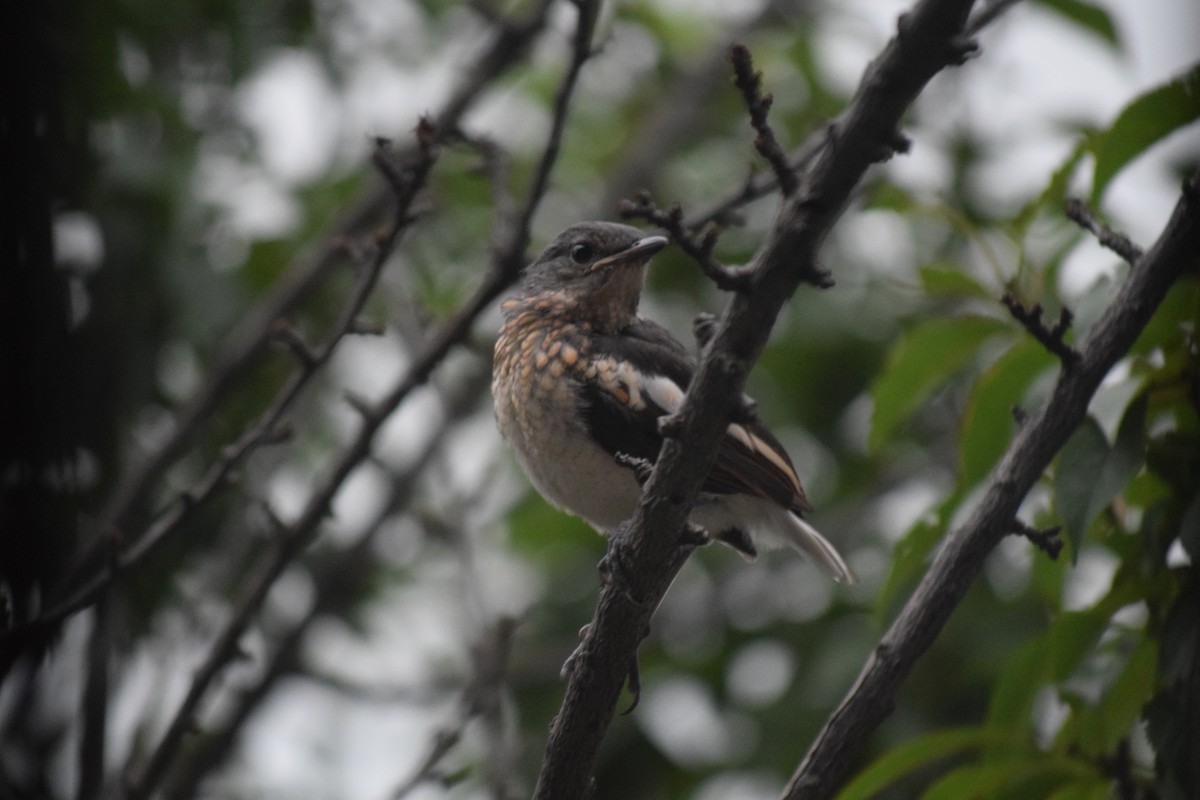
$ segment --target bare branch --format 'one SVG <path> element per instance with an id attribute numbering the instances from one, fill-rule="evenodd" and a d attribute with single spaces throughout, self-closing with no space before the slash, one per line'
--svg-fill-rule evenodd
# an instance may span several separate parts
<path id="1" fill-rule="evenodd" d="M 822 239 L 838 217 L 859 180 L 893 136 L 902 114 L 928 81 L 959 54 L 953 40 L 960 36 L 971 6 L 970 0 L 924 0 L 908 15 L 906 24 L 868 71 L 855 98 L 804 175 L 795 193 L 787 198 L 766 243 L 756 256 L 756 278 L 749 290 L 735 294 L 706 351 L 679 415 L 683 436 L 666 439 L 625 541 L 628 593 L 644 602 L 640 605 L 629 602 L 622 591 L 611 584 L 602 587 L 596 613 L 578 652 L 560 712 L 553 724 L 535 795 L 539 799 L 588 796 L 598 746 L 612 719 L 624 680 L 651 615 L 692 548 L 679 545 L 688 512 L 713 464 L 718 441 L 736 405 L 750 367 L 762 349 L 782 305 L 802 281 L 819 282 L 815 253 Z"/>
<path id="2" fill-rule="evenodd" d="M 590 54 L 591 32 L 599 2 L 580 2 L 574 54 L 556 98 L 558 116 L 545 145 L 537 173 L 516 227 L 507 238 L 508 246 L 494 256 L 492 269 L 474 295 L 414 358 L 408 372 L 374 408 L 368 409 L 353 440 L 339 455 L 329 472 L 315 489 L 302 512 L 281 537 L 280 545 L 250 580 L 240 601 L 209 649 L 170 725 L 142 768 L 130 777 L 128 795 L 133 800 L 147 797 L 161 781 L 212 682 L 236 651 L 237 643 L 260 608 L 274 582 L 312 541 L 336 494 L 350 473 L 370 454 L 374 436 L 395 409 L 418 386 L 424 383 L 449 350 L 466 338 L 475 319 L 517 275 L 529 235 L 528 226 L 543 195 L 548 177 L 559 150 L 567 109 L 580 69 Z M 400 209 L 393 227 L 394 233 L 385 244 L 393 244 L 407 215 Z"/>
<path id="3" fill-rule="evenodd" d="M 1126 236 L 1098 222 L 1082 200 L 1075 198 L 1067 200 L 1065 207 L 1066 216 L 1084 229 L 1092 233 L 1098 240 L 1101 245 L 1111 250 L 1133 267 L 1143 257 L 1143 251 Z"/>
<path id="4" fill-rule="evenodd" d="M 1127 280 L 1081 346 L 1077 367 L 1062 370 L 1049 399 L 1023 426 L 984 488 L 980 501 L 967 521 L 950 535 L 924 577 L 878 645 L 847 696 L 829 718 L 791 780 L 785 796 L 791 800 L 831 797 L 849 768 L 855 751 L 893 706 L 900 684 L 932 643 L 980 570 L 991 549 L 1011 530 L 1019 504 L 1085 416 L 1090 399 L 1111 367 L 1126 353 L 1186 264 L 1200 249 L 1200 173 L 1196 173 L 1189 180 L 1166 228 Z"/>
<path id="5" fill-rule="evenodd" d="M 1042 319 L 1043 310 L 1040 304 L 1036 304 L 1031 308 L 1027 308 L 1009 292 L 1002 296 L 1002 302 L 1017 321 L 1040 343 L 1051 353 L 1059 358 L 1065 367 L 1070 367 L 1078 361 L 1079 353 L 1064 342 L 1064 337 L 1073 320 L 1073 316 L 1067 307 L 1062 308 L 1058 319 L 1053 328 L 1047 328 Z"/>
<path id="6" fill-rule="evenodd" d="M 337 553 L 326 553 L 311 562 L 315 595 L 312 608 L 284 634 L 279 637 L 258 682 L 231 700 L 232 711 L 219 727 L 188 748 L 180 765 L 175 769 L 166 795 L 172 797 L 191 797 L 202 778 L 225 760 L 234 746 L 237 735 L 251 715 L 281 678 L 290 674 L 309 674 L 300 661 L 300 648 L 313 623 L 321 617 L 343 618 L 350 613 L 354 599 L 343 590 L 345 586 L 355 584 L 378 563 L 374 544 L 387 519 L 409 504 L 419 476 L 440 449 L 448 432 L 471 408 L 487 378 L 482 374 L 447 392 L 445 416 L 403 471 L 392 475 L 388 498 L 352 545 Z"/>
<path id="7" fill-rule="evenodd" d="M 343 261 L 350 243 L 385 219 L 392 199 L 392 190 L 384 185 L 370 189 L 314 248 L 299 257 L 269 294 L 241 320 L 220 348 L 204 385 L 175 419 L 171 434 L 159 447 L 125 473 L 100 514 L 91 545 L 76 559 L 77 566 L 44 601 L 46 612 L 30 624 L 7 632 L 0 644 L 0 675 L 4 674 L 25 641 L 37 641 L 66 616 L 92 602 L 104 580 L 100 576 L 106 565 L 103 540 L 108 531 L 124 531 L 135 513 L 148 505 L 151 493 L 171 464 L 184 454 L 199 430 L 231 389 L 240 382 L 269 344 L 273 325 L 301 305 Z M 553 0 L 541 0 L 522 18 L 496 20 L 490 41 L 473 64 L 464 70 L 463 77 L 437 116 L 433 128 L 435 138 L 458 129 L 458 123 L 490 84 L 494 83 L 526 55 L 531 44 L 544 28 Z M 160 518 L 146 536 L 154 539 L 161 528 L 172 528 L 174 524 Z"/>
<path id="8" fill-rule="evenodd" d="M 82 702 L 83 732 L 80 738 L 79 753 L 80 771 L 76 800 L 91 800 L 102 796 L 104 780 L 104 763 L 108 709 L 109 661 L 111 657 L 111 611 L 107 593 L 103 593 L 92 610 L 93 629 L 90 633 L 87 650 L 86 678 Z"/>
<path id="9" fill-rule="evenodd" d="M 783 196 L 791 196 L 795 191 L 799 182 L 767 118 L 773 99 L 771 94 L 763 94 L 761 90 L 762 74 L 754 69 L 751 54 L 744 44 L 733 44 L 730 49 L 730 59 L 735 75 L 735 83 L 745 102 L 752 126 L 756 130 L 755 148 L 771 167 Z"/>
<path id="10" fill-rule="evenodd" d="M 643 219 L 665 230 L 673 242 L 698 264 L 705 275 L 722 291 L 743 291 L 749 287 L 752 274 L 722 265 L 712 254 L 720 232 L 713 223 L 706 227 L 700 238 L 693 236 L 683 225 L 682 209 L 676 204 L 666 211 L 659 209 L 653 202 L 648 193 L 643 191 L 638 193 L 634 200 L 621 201 L 620 210 L 621 217 L 628 219 Z"/>
<path id="11" fill-rule="evenodd" d="M 1063 546 L 1063 541 L 1060 536 L 1062 528 L 1058 526 L 1044 529 L 1040 529 L 1018 520 L 1013 521 L 1013 532 L 1026 538 L 1049 556 L 1053 560 L 1057 560 Z"/>

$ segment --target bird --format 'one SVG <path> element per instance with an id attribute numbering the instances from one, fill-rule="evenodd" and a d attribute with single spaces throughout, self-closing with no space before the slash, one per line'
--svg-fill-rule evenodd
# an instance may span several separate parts
<path id="1" fill-rule="evenodd" d="M 492 390 L 497 427 L 535 488 L 552 505 L 587 522 L 601 534 L 612 535 L 634 513 L 642 492 L 637 467 L 655 462 L 663 440 L 659 420 L 679 410 L 696 368 L 696 358 L 662 326 L 637 314 L 650 259 L 670 243 L 667 238 L 618 223 L 591 220 L 566 227 L 523 271 L 514 294 L 501 304 L 503 322 L 494 349 Z M 812 510 L 791 459 L 776 437 L 755 418 L 730 421 L 688 521 L 753 561 L 760 549 L 789 546 L 808 557 L 837 581 L 851 585 L 857 579 L 835 547 L 803 517 Z"/>

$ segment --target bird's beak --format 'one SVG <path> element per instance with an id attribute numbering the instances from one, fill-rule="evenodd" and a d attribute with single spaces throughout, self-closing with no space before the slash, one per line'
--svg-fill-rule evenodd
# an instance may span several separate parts
<path id="1" fill-rule="evenodd" d="M 626 249 L 595 262 L 588 272 L 604 270 L 612 267 L 626 265 L 643 264 L 651 257 L 669 244 L 669 240 L 665 236 L 656 235 L 642 238 L 636 241 Z"/>

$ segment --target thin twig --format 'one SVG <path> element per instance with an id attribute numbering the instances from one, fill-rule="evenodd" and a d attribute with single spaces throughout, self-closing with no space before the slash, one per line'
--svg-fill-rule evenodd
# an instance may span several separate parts
<path id="1" fill-rule="evenodd" d="M 413 360 L 408 372 L 378 404 L 365 415 L 353 441 L 342 451 L 324 480 L 319 483 L 299 516 L 281 537 L 280 545 L 260 568 L 213 643 L 167 729 L 142 768 L 128 778 L 130 800 L 147 797 L 161 781 L 163 774 L 192 724 L 197 709 L 209 686 L 237 650 L 237 643 L 260 608 L 271 587 L 288 566 L 308 545 L 328 512 L 333 498 L 350 473 L 369 455 L 375 434 L 412 390 L 426 381 L 433 369 L 455 345 L 464 340 L 477 316 L 515 279 L 529 235 L 528 227 L 545 191 L 549 175 L 560 148 L 567 107 L 577 81 L 579 70 L 590 54 L 590 42 L 598 1 L 580 3 L 578 27 L 587 31 L 586 37 L 577 31 L 574 56 L 557 94 L 556 107 L 562 119 L 553 125 L 528 196 L 516 223 L 520 227 L 507 238 L 508 246 L 494 256 L 492 269 L 474 295 Z M 381 251 L 391 248 L 407 215 L 398 211 L 393 234 L 382 243 Z"/>
<path id="2" fill-rule="evenodd" d="M 725 225 L 734 224 L 738 219 L 740 209 L 749 203 L 771 194 L 780 187 L 774 171 L 763 174 L 751 173 L 740 187 L 707 207 L 687 217 L 683 224 L 690 230 L 697 231 L 712 221 Z M 800 175 L 828 144 L 830 127 L 813 132 L 799 147 L 792 151 L 788 160 L 791 172 Z M 967 37 L 975 36 L 1021 0 L 995 0 L 972 17 L 964 32 Z M 905 152 L 909 141 L 896 131 L 892 136 L 891 144 L 885 141 L 880 143 L 876 151 L 876 159 L 882 158 L 888 151 Z"/>
<path id="3" fill-rule="evenodd" d="M 699 265 L 703 273 L 722 291 L 743 291 L 750 287 L 751 275 L 723 265 L 712 254 L 720 232 L 714 223 L 706 227 L 700 237 L 693 236 L 683 225 L 683 213 L 678 203 L 665 211 L 655 206 L 648 192 L 641 191 L 631 200 L 622 201 L 618 210 L 624 219 L 642 219 L 665 230 L 673 242 Z"/>
<path id="4" fill-rule="evenodd" d="M 283 337 L 300 361 L 300 365 L 261 415 L 233 444 L 226 446 L 202 479 L 181 494 L 179 498 L 153 521 L 140 536 L 120 554 L 119 565 L 122 570 L 129 570 L 157 545 L 180 528 L 196 508 L 216 494 L 237 466 L 252 452 L 263 445 L 277 443 L 288 434 L 289 430 L 282 418 L 301 392 L 332 356 L 341 340 L 353 329 L 395 244 L 408 222 L 408 210 L 423 186 L 436 157 L 436 148 L 417 152 L 405 167 L 409 180 L 404 195 L 397 197 L 397 219 L 375 248 L 372 260 L 360 272 L 350 298 L 324 341 L 318 347 L 310 347 L 297 336 L 289 338 L 290 325 L 277 322 L 272 328 L 276 336 Z M 45 624 L 62 619 L 92 602 L 97 592 L 110 582 L 110 572 L 104 572 L 75 587 L 74 593 L 44 613 L 37 623 Z"/>
<path id="5" fill-rule="evenodd" d="M 1042 318 L 1043 310 L 1039 303 L 1028 309 L 1010 293 L 1005 292 L 1001 300 L 1013 317 L 1041 344 L 1051 353 L 1059 358 L 1064 367 L 1072 367 L 1078 360 L 1080 353 L 1065 343 L 1064 338 L 1073 320 L 1073 314 L 1064 306 L 1060 311 L 1059 319 L 1052 328 L 1047 328 Z"/>
<path id="6" fill-rule="evenodd" d="M 653 612 L 691 550 L 678 544 L 688 513 L 712 464 L 751 365 L 762 350 L 782 306 L 802 282 L 817 280 L 816 251 L 856 186 L 897 127 L 900 118 L 928 81 L 947 65 L 956 51 L 951 40 L 960 35 L 970 9 L 971 0 L 922 0 L 909 16 L 905 27 L 869 69 L 853 102 L 836 124 L 838 128 L 805 171 L 798 189 L 785 201 L 765 244 L 756 254 L 756 277 L 748 291 L 736 293 L 706 350 L 679 414 L 682 436 L 666 439 L 622 547 L 627 553 L 624 586 L 603 585 L 595 613 L 570 674 L 561 710 L 553 723 L 534 798 L 587 797 L 600 743 L 614 716 L 623 684 Z"/>
<path id="7" fill-rule="evenodd" d="M 261 302 L 247 314 L 221 345 L 205 383 L 174 421 L 170 436 L 156 449 L 126 471 L 99 516 L 93 543 L 76 558 L 76 566 L 45 600 L 46 613 L 22 628 L 8 631 L 0 643 L 0 675 L 4 675 L 25 642 L 38 642 L 67 615 L 93 602 L 104 582 L 106 560 L 104 539 L 110 531 L 123 531 L 136 511 L 147 507 L 151 493 L 171 465 L 182 455 L 225 396 L 242 379 L 271 341 L 272 326 L 302 304 L 344 260 L 348 243 L 375 226 L 386 214 L 393 195 L 388 187 L 373 187 L 313 250 L 300 256 Z M 493 18 L 492 36 L 436 116 L 434 130 L 438 137 L 453 130 L 487 87 L 498 80 L 527 53 L 532 42 L 545 27 L 549 10 L 556 0 L 541 0 L 522 18 Z M 178 529 L 177 522 L 158 518 L 142 536 L 154 542 L 160 539 L 164 531 Z M 177 511 L 168 509 L 168 517 Z"/>
<path id="8" fill-rule="evenodd" d="M 786 196 L 793 195 L 798 185 L 797 177 L 767 118 L 774 97 L 769 93 L 765 94 L 761 91 L 762 73 L 755 70 L 749 48 L 739 43 L 730 46 L 730 59 L 735 75 L 735 84 L 742 96 L 749 114 L 751 125 L 756 130 L 755 148 L 771 167 L 782 193 Z"/>
<path id="9" fill-rule="evenodd" d="M 524 265 L 533 217 L 548 187 L 550 175 L 558 158 L 571 104 L 583 66 L 593 56 L 592 43 L 600 5 L 599 0 L 576 0 L 577 20 L 572 42 L 571 57 L 565 74 L 556 92 L 552 112 L 551 128 L 526 195 L 526 199 L 520 211 L 507 227 L 496 233 L 500 243 L 498 261 L 503 264 L 506 273 L 515 276 Z"/>
<path id="10" fill-rule="evenodd" d="M 191 797 L 202 779 L 224 761 L 232 750 L 238 733 L 281 678 L 293 674 L 320 679 L 305 668 L 300 657 L 302 644 L 314 622 L 321 618 L 345 618 L 354 608 L 356 595 L 345 591 L 345 586 L 357 584 L 379 564 L 374 546 L 387 520 L 409 505 L 420 476 L 441 448 L 451 428 L 469 412 L 487 379 L 482 373 L 446 392 L 446 409 L 442 418 L 425 443 L 402 470 L 391 475 L 387 498 L 350 546 L 341 551 L 321 553 L 320 558 L 310 559 L 308 567 L 313 577 L 314 601 L 308 612 L 285 633 L 277 637 L 275 649 L 267 658 L 258 682 L 230 699 L 230 711 L 217 729 L 209 731 L 182 755 L 182 763 L 172 770 L 172 781 L 165 794 L 170 797 Z M 424 688 L 433 692 L 450 688 L 433 685 Z"/>
<path id="11" fill-rule="evenodd" d="M 1042 529 L 1032 526 L 1018 519 L 1013 521 L 1013 532 L 1022 536 L 1027 539 L 1045 553 L 1053 560 L 1057 560 L 1064 545 L 1063 541 L 1060 535 L 1062 528 L 1058 526 Z"/>
<path id="12" fill-rule="evenodd" d="M 1200 172 L 1190 178 L 1161 236 L 1123 285 L 1081 346 L 1079 364 L 1072 370 L 1063 369 L 1046 403 L 1023 425 L 996 470 L 992 473 L 971 516 L 949 535 L 919 585 L 875 649 L 850 691 L 826 722 L 789 784 L 786 800 L 813 800 L 832 796 L 854 760 L 854 754 L 895 703 L 896 693 L 920 656 L 926 652 L 983 567 L 988 554 L 1011 529 L 1019 506 L 1051 461 L 1085 417 L 1091 398 L 1110 369 L 1130 348 L 1192 256 L 1200 250 Z"/>
<path id="13" fill-rule="evenodd" d="M 1065 205 L 1065 215 L 1081 227 L 1095 235 L 1100 244 L 1118 255 L 1131 266 L 1135 266 L 1145 253 L 1125 235 L 1097 221 L 1083 201 L 1077 198 L 1070 198 Z"/>
<path id="14" fill-rule="evenodd" d="M 464 691 L 457 719 L 435 733 L 426 756 L 417 766 L 410 777 L 388 795 L 390 800 L 400 800 L 424 783 L 439 780 L 443 777 L 438 769 L 442 761 L 460 741 L 467 727 L 475 718 L 491 714 L 499 703 L 499 695 L 505 682 L 515 627 L 515 623 L 510 618 L 501 618 L 481 636 L 472 648 L 474 680 Z"/>
<path id="15" fill-rule="evenodd" d="M 314 529 L 331 502 L 336 486 L 340 486 L 343 474 L 332 488 L 327 484 L 328 496 L 322 498 L 317 515 L 308 522 L 312 526 L 301 534 L 290 530 L 280 535 L 291 546 L 280 546 L 278 556 L 234 613 L 197 672 L 179 709 L 141 770 L 127 777 L 127 796 L 133 800 L 148 797 L 160 783 L 185 734 L 192 726 L 196 709 L 212 681 L 228 661 L 236 655 L 240 637 L 273 582 L 307 541 L 308 530 Z M 311 353 L 313 361 L 294 374 L 285 389 L 249 432 L 252 439 L 275 429 L 283 412 L 303 386 L 331 357 L 337 345 L 352 327 L 409 220 L 408 211 L 419 190 L 423 187 L 437 155 L 436 148 L 428 146 L 396 173 L 397 206 L 393 225 L 380 239 L 371 263 L 362 270 L 351 301 L 344 309 L 325 342 Z M 251 448 L 241 448 L 223 455 L 221 462 L 226 471 Z M 142 538 L 141 546 L 147 548 L 169 532 L 170 528 L 161 531 L 156 539 Z M 135 558 L 145 550 L 136 548 L 124 557 Z M 185 515 L 182 510 L 171 518 L 177 524 Z M 216 484 L 208 481 L 206 487 L 210 493 Z M 343 463 L 347 475 L 352 464 Z"/>

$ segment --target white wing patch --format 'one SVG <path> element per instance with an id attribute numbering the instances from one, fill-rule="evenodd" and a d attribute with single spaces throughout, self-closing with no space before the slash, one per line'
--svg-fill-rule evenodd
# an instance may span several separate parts
<path id="1" fill-rule="evenodd" d="M 642 389 L 650 400 L 669 413 L 673 413 L 681 407 L 684 397 L 684 392 L 675 382 L 665 376 L 653 375 L 644 382 Z"/>

